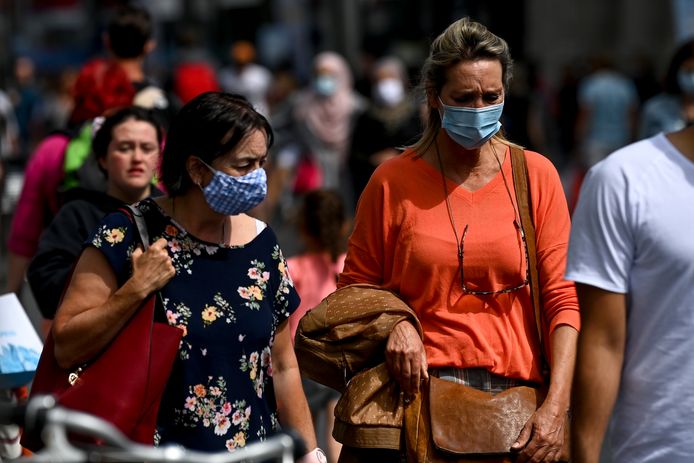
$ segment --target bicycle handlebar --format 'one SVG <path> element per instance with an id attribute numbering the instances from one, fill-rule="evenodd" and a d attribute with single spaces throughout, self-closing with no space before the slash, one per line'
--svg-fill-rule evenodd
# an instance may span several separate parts
<path id="1" fill-rule="evenodd" d="M 94 462 L 120 462 L 133 461 L 193 463 L 205 462 L 212 463 L 231 463 L 265 461 L 269 458 L 280 458 L 283 463 L 294 462 L 295 454 L 303 454 L 305 448 L 300 438 L 291 432 L 280 433 L 261 442 L 254 442 L 232 453 L 225 451 L 210 453 L 195 451 L 176 445 L 170 445 L 155 447 L 132 442 L 111 424 L 98 417 L 59 406 L 51 396 L 39 396 L 32 399 L 25 405 L 0 406 L 0 424 L 16 424 L 24 427 L 26 432 L 41 434 L 46 447 L 29 458 L 22 459 L 18 462 Z M 99 446 L 80 447 L 68 440 L 68 433 L 74 433 L 100 440 L 104 444 Z"/>

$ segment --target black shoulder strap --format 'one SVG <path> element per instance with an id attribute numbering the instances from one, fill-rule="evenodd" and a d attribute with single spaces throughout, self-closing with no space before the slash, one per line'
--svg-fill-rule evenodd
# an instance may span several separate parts
<path id="1" fill-rule="evenodd" d="M 132 205 L 126 205 L 127 211 L 124 209 L 120 209 L 129 212 L 137 229 L 143 246 L 143 250 L 146 251 L 150 245 L 150 240 L 147 225 L 143 214 L 138 208 Z M 156 303 L 158 308 L 155 307 L 153 322 L 157 322 L 168 323 L 164 317 L 164 312 L 161 308 L 165 307 L 160 289 L 156 293 Z"/>
<path id="2" fill-rule="evenodd" d="M 127 207 L 137 228 L 139 235 L 143 245 L 144 250 L 147 250 L 150 244 L 149 234 L 145 220 L 143 215 L 141 211 L 137 208 L 132 205 L 127 205 Z"/>
<path id="3" fill-rule="evenodd" d="M 532 203 L 529 185 L 527 164 L 524 152 L 521 148 L 510 146 L 514 186 L 521 223 L 521 227 L 526 237 L 527 244 L 530 275 L 531 299 L 533 304 L 538 338 L 542 349 L 543 345 L 541 310 L 540 312 L 541 300 L 537 262 L 536 237 L 533 217 L 532 216 Z"/>

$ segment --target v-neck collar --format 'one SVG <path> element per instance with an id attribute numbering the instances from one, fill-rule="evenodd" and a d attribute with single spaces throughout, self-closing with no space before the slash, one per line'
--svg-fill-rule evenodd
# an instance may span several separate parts
<path id="1" fill-rule="evenodd" d="M 474 191 L 469 190 L 449 178 L 445 175 L 446 187 L 449 193 L 468 200 L 484 196 L 495 190 L 499 187 L 503 187 L 503 175 L 506 175 L 507 181 L 512 182 L 512 174 L 511 170 L 509 148 L 506 146 L 503 156 L 502 166 L 503 172 L 499 171 L 489 182 L 480 188 Z M 431 164 L 421 156 L 417 156 L 415 159 L 426 175 L 437 184 L 441 188 L 443 194 L 442 175 L 438 168 Z"/>

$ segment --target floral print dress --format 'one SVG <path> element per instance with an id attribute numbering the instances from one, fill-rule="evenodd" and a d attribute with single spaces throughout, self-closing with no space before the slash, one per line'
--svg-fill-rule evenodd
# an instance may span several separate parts
<path id="1" fill-rule="evenodd" d="M 144 215 L 152 242 L 162 237 L 168 241 L 168 250 L 177 274 L 161 291 L 163 306 L 157 316 L 184 331 L 178 357 L 160 408 L 155 444 L 177 443 L 189 448 L 204 451 L 236 450 L 255 440 L 262 440 L 279 429 L 272 379 L 271 350 L 277 328 L 297 308 L 299 301 L 274 233 L 268 226 L 246 245 L 228 247 L 202 241 L 189 234 L 149 198 L 136 205 Z M 120 287 L 129 277 L 131 272 L 130 254 L 140 242 L 135 226 L 124 212 L 106 216 L 87 242 L 102 252 L 114 270 Z"/>

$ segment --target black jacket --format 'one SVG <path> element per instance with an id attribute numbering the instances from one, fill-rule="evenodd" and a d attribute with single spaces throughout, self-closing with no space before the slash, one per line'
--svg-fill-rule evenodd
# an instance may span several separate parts
<path id="1" fill-rule="evenodd" d="M 41 236 L 37 251 L 28 268 L 27 278 L 42 315 L 49 320 L 53 318 L 74 265 L 84 246 L 85 241 L 100 222 L 104 216 L 124 206 L 123 202 L 104 193 L 77 188 L 68 191 L 65 203 Z M 162 193 L 153 187 L 153 197 Z"/>

